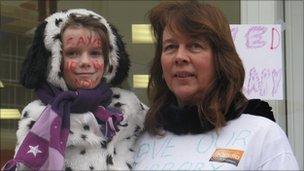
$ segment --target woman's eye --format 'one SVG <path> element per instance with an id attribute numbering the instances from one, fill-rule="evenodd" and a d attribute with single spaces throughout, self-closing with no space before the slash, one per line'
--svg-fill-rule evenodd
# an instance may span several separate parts
<path id="1" fill-rule="evenodd" d="M 165 45 L 163 51 L 164 52 L 165 52 L 169 53 L 173 51 L 178 47 L 174 44 L 168 44 L 170 45 Z"/>
<path id="2" fill-rule="evenodd" d="M 203 49 L 202 45 L 196 42 L 192 43 L 191 43 L 189 47 L 191 51 L 196 52 L 198 52 Z"/>

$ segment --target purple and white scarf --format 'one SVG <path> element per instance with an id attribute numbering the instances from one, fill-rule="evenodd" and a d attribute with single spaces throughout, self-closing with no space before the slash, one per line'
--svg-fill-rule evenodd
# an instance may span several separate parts
<path id="1" fill-rule="evenodd" d="M 100 85 L 94 89 L 81 89 L 77 91 L 62 91 L 48 83 L 44 83 L 40 88 L 36 90 L 36 93 L 39 98 L 44 104 L 48 104 L 45 109 L 41 114 L 39 119 L 35 123 L 21 144 L 15 156 L 15 158 L 7 162 L 1 170 L 15 170 L 18 164 L 21 163 L 32 170 L 62 170 L 64 166 L 64 157 L 68 135 L 69 135 L 70 123 L 70 113 L 74 113 L 79 114 L 91 111 L 99 122 L 103 123 L 102 132 L 106 138 L 111 139 L 115 134 L 119 130 L 117 126 L 122 120 L 123 116 L 121 112 L 114 108 L 106 107 L 110 103 L 112 92 L 106 83 L 103 80 Z"/>

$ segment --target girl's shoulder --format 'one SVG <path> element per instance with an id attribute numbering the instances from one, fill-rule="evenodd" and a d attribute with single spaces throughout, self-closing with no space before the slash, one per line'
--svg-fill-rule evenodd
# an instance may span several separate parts
<path id="1" fill-rule="evenodd" d="M 141 102 L 137 96 L 131 91 L 119 88 L 111 88 L 113 92 L 113 97 L 110 105 L 108 106 L 112 107 L 117 108 L 122 111 L 124 120 L 120 123 L 120 130 L 117 137 L 122 138 L 123 138 L 139 134 L 143 129 L 144 127 L 144 122 L 145 116 L 148 110 L 148 108 L 145 104 Z"/>
<path id="2" fill-rule="evenodd" d="M 37 120 L 38 119 L 40 115 L 46 107 L 46 106 L 42 101 L 38 100 L 35 100 L 26 105 L 22 111 L 21 116 L 21 118 L 19 119 L 32 118 L 33 120 Z"/>
<path id="3" fill-rule="evenodd" d="M 116 88 L 111 88 L 113 92 L 113 97 L 110 106 L 113 107 L 120 109 L 126 117 L 132 117 L 133 119 L 137 119 L 141 121 L 139 122 L 143 122 L 145 115 L 148 110 L 148 108 L 145 104 L 141 102 L 134 92 L 127 90 L 114 87 Z"/>

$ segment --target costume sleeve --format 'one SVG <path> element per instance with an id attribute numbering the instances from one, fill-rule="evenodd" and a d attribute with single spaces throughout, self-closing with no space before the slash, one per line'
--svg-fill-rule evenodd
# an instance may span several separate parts
<path id="1" fill-rule="evenodd" d="M 274 123 L 269 129 L 267 133 L 266 137 L 263 143 L 262 153 L 260 161 L 258 166 L 256 170 L 299 170 L 299 168 L 297 162 L 290 145 L 287 137 L 285 133 L 278 125 Z"/>
<path id="2" fill-rule="evenodd" d="M 38 119 L 41 113 L 42 113 L 46 106 L 39 100 L 36 100 L 30 103 L 22 110 L 21 117 L 18 123 L 18 128 L 16 133 L 17 139 L 15 151 L 15 154 L 18 150 L 19 146 L 22 142 L 25 137 L 29 131 Z"/>
<path id="3" fill-rule="evenodd" d="M 107 159 L 111 160 L 111 164 L 108 164 L 110 170 L 131 170 L 133 166 L 134 160 L 134 150 L 135 142 L 142 131 L 143 130 L 143 126 L 145 115 L 148 109 L 148 107 L 142 103 L 140 101 L 132 92 L 115 88 L 117 89 L 113 89 L 113 94 L 114 92 L 113 99 L 110 106 L 120 108 L 123 113 L 124 117 L 123 121 L 120 123 L 119 128 L 120 130 L 113 138 L 108 144 L 108 154 Z"/>

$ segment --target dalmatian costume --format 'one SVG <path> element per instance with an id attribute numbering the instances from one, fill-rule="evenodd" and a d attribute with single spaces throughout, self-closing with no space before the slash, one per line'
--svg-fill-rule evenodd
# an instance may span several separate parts
<path id="1" fill-rule="evenodd" d="M 123 119 L 118 126 L 120 131 L 108 142 L 99 129 L 99 125 L 91 112 L 75 115 L 70 114 L 70 129 L 64 157 L 64 170 L 128 170 L 132 169 L 133 162 L 134 146 L 135 141 L 143 129 L 144 118 L 148 108 L 130 91 L 117 88 L 123 80 L 127 77 L 129 68 L 129 59 L 120 35 L 118 34 L 116 29 L 101 16 L 91 11 L 84 9 L 73 9 L 55 13 L 47 18 L 37 27 L 32 45 L 29 50 L 21 72 L 21 84 L 30 89 L 36 89 L 45 80 L 64 91 L 68 90 L 67 86 L 62 76 L 60 65 L 62 60 L 62 52 L 61 31 L 68 19 L 69 15 L 83 15 L 93 17 L 97 19 L 107 27 L 111 48 L 109 54 L 109 61 L 103 77 L 112 88 L 113 94 L 110 106 L 121 110 L 123 114 Z M 46 107 L 46 104 L 39 100 L 35 100 L 27 105 L 23 110 L 17 133 L 17 141 L 16 152 L 20 144 Z"/>

